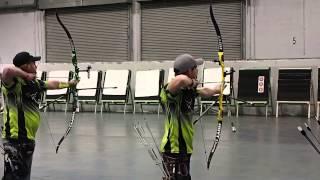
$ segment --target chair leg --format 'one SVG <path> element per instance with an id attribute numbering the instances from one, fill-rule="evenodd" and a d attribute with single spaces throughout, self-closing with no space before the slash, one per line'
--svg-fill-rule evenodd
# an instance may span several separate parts
<path id="1" fill-rule="evenodd" d="M 227 116 L 228 117 L 232 116 L 231 115 L 230 105 L 229 105 L 228 101 L 224 101 L 226 102 Z"/>
<path id="2" fill-rule="evenodd" d="M 279 103 L 277 101 L 276 106 L 276 118 L 278 118 L 278 113 L 279 107 Z"/>
<path id="3" fill-rule="evenodd" d="M 203 105 L 200 103 L 200 116 L 202 113 L 203 109 Z"/>
<path id="4" fill-rule="evenodd" d="M 48 105 L 46 101 L 45 106 L 47 107 L 44 108 L 44 112 L 47 112 L 47 109 L 49 105 Z"/>
<path id="5" fill-rule="evenodd" d="M 124 116 L 126 114 L 126 110 L 127 104 L 125 102 L 124 109 Z"/>
<path id="6" fill-rule="evenodd" d="M 310 119 L 311 109 L 311 105 L 312 104 L 308 103 L 308 119 Z"/>
<path id="7" fill-rule="evenodd" d="M 158 105 L 158 120 L 160 116 L 160 102 Z"/>
<path id="8" fill-rule="evenodd" d="M 316 112 L 317 110 L 316 114 L 316 118 L 319 119 L 319 108 L 320 110 L 319 106 L 320 104 L 317 103 L 317 108 Z"/>
<path id="9" fill-rule="evenodd" d="M 236 104 L 236 116 L 238 119 L 239 113 L 239 107 L 237 106 L 239 106 L 237 102 Z"/>
<path id="10" fill-rule="evenodd" d="M 137 113 L 136 112 L 136 107 L 134 102 L 133 104 L 133 114 Z"/>
<path id="11" fill-rule="evenodd" d="M 265 110 L 265 115 L 267 119 L 268 116 L 268 105 L 266 105 Z"/>
<path id="12" fill-rule="evenodd" d="M 100 109 L 100 113 L 104 112 L 103 111 L 104 104 L 105 103 L 101 102 Z"/>
<path id="13" fill-rule="evenodd" d="M 111 112 L 110 105 L 111 104 L 107 103 L 108 111 Z"/>
<path id="14" fill-rule="evenodd" d="M 94 111 L 96 115 L 97 109 L 97 103 L 95 103 L 95 111 Z"/>

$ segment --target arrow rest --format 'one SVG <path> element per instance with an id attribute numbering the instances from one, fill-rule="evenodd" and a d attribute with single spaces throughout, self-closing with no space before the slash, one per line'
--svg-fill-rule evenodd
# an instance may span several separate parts
<path id="1" fill-rule="evenodd" d="M 236 71 L 232 68 L 231 67 L 230 71 L 225 71 L 225 77 L 228 75 L 234 75 L 232 74 Z"/>
<path id="2" fill-rule="evenodd" d="M 213 61 L 214 63 L 218 63 L 219 65 L 220 66 L 221 66 L 221 62 L 215 57 Z"/>

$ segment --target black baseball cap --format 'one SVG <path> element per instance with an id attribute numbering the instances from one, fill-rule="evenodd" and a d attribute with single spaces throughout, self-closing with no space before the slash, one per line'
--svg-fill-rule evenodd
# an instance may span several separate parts
<path id="1" fill-rule="evenodd" d="M 27 64 L 31 62 L 39 61 L 42 58 L 39 56 L 33 56 L 31 55 L 27 52 L 21 52 L 17 54 L 16 55 L 13 59 L 13 64 L 17 67 L 19 67 L 25 64 Z"/>

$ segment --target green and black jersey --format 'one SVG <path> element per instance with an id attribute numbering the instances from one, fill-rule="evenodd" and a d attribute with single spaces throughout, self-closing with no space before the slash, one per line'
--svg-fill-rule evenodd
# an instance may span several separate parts
<path id="1" fill-rule="evenodd" d="M 175 95 L 171 94 L 167 89 L 167 84 L 161 91 L 160 96 L 162 105 L 166 113 L 164 132 L 164 136 L 163 136 L 160 149 L 161 149 L 161 152 L 172 153 L 184 153 L 191 154 L 193 151 L 193 141 L 194 129 L 192 120 L 192 116 L 194 109 L 195 98 L 199 95 L 196 89 L 187 89 L 181 90 Z"/>
<path id="2" fill-rule="evenodd" d="M 38 80 L 30 81 L 26 81 L 18 77 L 14 78 L 14 82 L 10 85 L 3 84 L 2 89 L 4 101 L 4 106 L 3 121 L 4 127 L 2 133 L 2 138 L 8 139 L 27 140 L 35 140 L 36 133 L 40 123 L 39 103 L 41 98 L 41 93 L 47 89 L 47 85 L 44 81 Z"/>

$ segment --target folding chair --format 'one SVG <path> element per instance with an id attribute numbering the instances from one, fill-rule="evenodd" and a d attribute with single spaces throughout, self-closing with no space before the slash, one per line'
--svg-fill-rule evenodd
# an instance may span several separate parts
<path id="1" fill-rule="evenodd" d="M 47 90 L 44 100 L 45 104 L 49 103 L 47 102 L 52 102 L 54 109 L 55 109 L 54 103 L 61 103 L 65 104 L 65 112 L 67 111 L 68 103 L 68 89 L 66 88 L 63 89 L 51 90 Z M 47 79 L 48 81 L 52 80 L 56 80 L 64 82 L 68 82 L 71 76 L 70 77 L 71 73 L 68 71 L 51 71 L 47 73 Z M 45 108 L 45 112 L 46 110 L 48 108 Z M 57 99 L 57 98 L 59 98 L 61 99 Z M 62 98 L 60 98 L 61 96 Z"/>
<path id="2" fill-rule="evenodd" d="M 310 118 L 310 99 L 312 90 L 311 72 L 312 72 L 311 68 L 292 68 L 288 69 L 279 69 L 278 86 L 277 98 L 276 107 L 276 117 L 278 117 L 278 113 L 280 104 L 306 104 L 308 107 L 308 118 Z"/>
<path id="3" fill-rule="evenodd" d="M 46 72 L 44 71 L 37 71 L 36 76 L 36 78 L 41 80 L 45 80 L 46 74 Z"/>
<path id="4" fill-rule="evenodd" d="M 240 69 L 239 72 L 238 89 L 238 93 L 236 103 L 236 115 L 238 118 L 239 112 L 239 106 L 247 106 L 249 102 L 249 107 L 252 107 L 261 106 L 265 107 L 265 115 L 267 118 L 268 114 L 268 107 L 271 106 L 271 96 L 270 73 L 270 68 L 266 68 L 268 69 Z"/>
<path id="5" fill-rule="evenodd" d="M 124 103 L 124 114 L 126 113 L 126 109 L 130 96 L 132 102 L 132 96 L 130 83 L 131 81 L 131 71 L 129 70 L 107 70 L 105 73 L 102 93 L 100 101 L 101 103 L 101 108 L 100 112 L 102 113 L 106 103 L 108 105 L 108 109 L 110 112 L 110 104 L 119 105 L 123 105 Z M 133 105 L 133 102 L 130 103 Z"/>
<path id="6" fill-rule="evenodd" d="M 159 97 L 162 86 L 163 88 L 164 70 L 157 69 L 157 70 L 136 71 L 135 91 L 134 100 L 134 114 L 136 111 L 136 104 L 140 104 L 143 113 L 143 109 L 142 105 L 145 104 L 154 104 L 158 105 L 158 116 L 160 112 L 160 101 Z"/>
<path id="7" fill-rule="evenodd" d="M 37 71 L 36 78 L 37 79 L 41 79 L 39 80 L 45 81 L 46 79 L 46 72 L 44 71 Z M 41 107 L 44 101 L 45 92 L 44 91 L 41 95 L 40 102 L 39 103 L 39 107 Z"/>
<path id="8" fill-rule="evenodd" d="M 91 102 L 95 104 L 95 108 L 94 112 L 96 113 L 97 105 L 98 103 L 101 90 L 101 86 L 102 72 L 100 71 L 90 71 L 90 77 L 89 77 L 87 72 L 80 72 L 79 74 L 80 80 L 77 86 L 78 90 L 78 101 L 79 101 L 81 105 L 81 109 L 83 109 L 83 103 L 86 103 Z"/>
<path id="9" fill-rule="evenodd" d="M 167 83 L 169 83 L 175 76 L 174 69 L 173 68 L 169 68 L 168 75 Z"/>
<path id="10" fill-rule="evenodd" d="M 221 67 L 218 67 L 214 68 L 205 68 L 203 74 L 203 87 L 214 87 L 221 83 L 221 78 L 222 80 L 221 73 Z M 225 84 L 226 86 L 223 92 L 223 103 L 227 106 L 228 116 L 232 115 L 231 114 L 230 108 L 231 100 L 230 98 L 233 93 L 233 77 L 232 72 L 231 74 L 226 76 L 225 79 Z M 207 98 L 201 98 L 200 105 L 200 115 L 203 111 L 203 106 L 205 106 L 213 103 L 217 101 L 218 100 L 218 96 L 219 95 Z M 229 72 L 233 71 L 231 67 L 226 67 L 224 71 Z"/>

